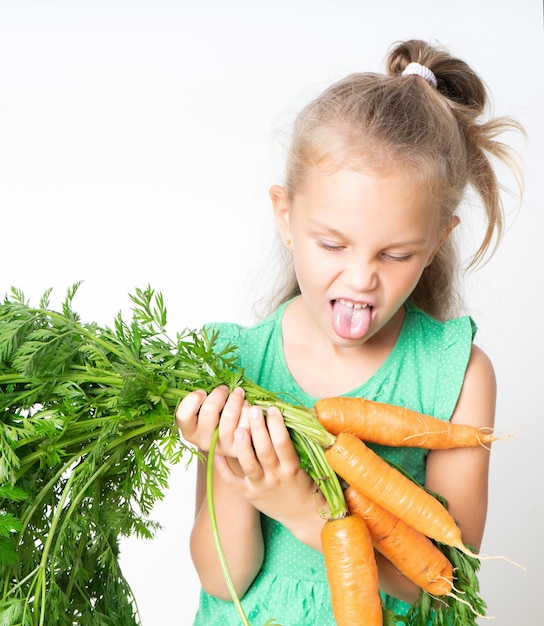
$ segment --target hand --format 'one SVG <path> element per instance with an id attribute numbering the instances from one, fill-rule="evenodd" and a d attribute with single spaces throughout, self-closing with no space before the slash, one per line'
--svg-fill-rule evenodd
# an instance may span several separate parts
<path id="1" fill-rule="evenodd" d="M 184 440 L 195 445 L 204 452 L 208 452 L 214 431 L 219 425 L 219 436 L 216 450 L 218 454 L 232 457 L 236 455 L 234 440 L 234 433 L 237 428 L 248 427 L 248 417 L 249 405 L 245 400 L 244 389 L 236 388 L 229 394 L 227 386 L 218 386 L 209 395 L 202 390 L 191 392 L 181 401 L 176 412 L 176 421 L 181 434 Z"/>
<path id="2" fill-rule="evenodd" d="M 291 440 L 282 416 L 278 409 L 272 408 L 267 411 L 267 418 L 265 422 L 262 409 L 253 405 L 248 411 L 249 419 L 249 427 L 239 427 L 234 432 L 234 439 L 237 461 L 233 463 L 221 456 L 216 456 L 216 469 L 225 483 L 263 513 L 282 523 L 306 543 L 320 545 L 317 539 L 311 534 L 315 528 L 320 529 L 323 523 L 321 515 L 325 507 L 325 501 L 321 494 L 316 494 L 315 484 L 310 477 L 300 466 L 300 460 Z"/>

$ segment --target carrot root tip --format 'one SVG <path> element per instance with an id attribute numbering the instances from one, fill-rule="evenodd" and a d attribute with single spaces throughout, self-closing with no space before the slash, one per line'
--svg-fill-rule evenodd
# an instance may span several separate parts
<path id="1" fill-rule="evenodd" d="M 488 555 L 474 554 L 470 553 L 472 557 L 482 560 L 494 560 L 498 559 L 503 560 L 523 570 L 524 573 L 526 573 L 527 569 L 525 566 L 512 560 L 505 556 L 501 555 Z"/>

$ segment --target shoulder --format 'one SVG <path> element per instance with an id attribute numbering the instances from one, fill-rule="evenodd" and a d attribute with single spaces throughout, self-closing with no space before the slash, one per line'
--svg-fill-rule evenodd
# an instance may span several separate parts
<path id="1" fill-rule="evenodd" d="M 495 372 L 491 359 L 481 348 L 473 344 L 471 350 L 463 384 L 457 405 L 452 418 L 452 422 L 467 423 L 481 427 L 492 427 L 494 422 L 497 389 Z"/>
<path id="2" fill-rule="evenodd" d="M 282 306 L 264 319 L 259 321 L 252 325 L 244 326 L 235 323 L 227 322 L 219 322 L 207 324 L 206 328 L 216 334 L 216 346 L 219 350 L 231 345 L 235 350 L 241 361 L 248 355 L 261 352 L 266 348 L 273 339 L 281 322 L 281 312 L 284 308 Z"/>
<path id="3" fill-rule="evenodd" d="M 469 374 L 473 377 L 483 378 L 486 380 L 492 379 L 494 382 L 495 378 L 494 368 L 490 358 L 482 349 L 475 344 L 472 344 L 469 362 L 467 370 L 467 377 Z"/>
<path id="4" fill-rule="evenodd" d="M 450 419 L 457 404 L 465 378 L 466 371 L 470 358 L 476 327 L 471 318 L 466 316 L 444 321 L 433 318 L 411 303 L 407 303 L 405 322 L 396 354 L 404 384 L 404 393 L 410 397 L 410 402 L 420 410 L 446 420 Z M 417 405 L 416 396 L 422 401 Z"/>
<path id="5" fill-rule="evenodd" d="M 439 320 L 431 316 L 411 303 L 407 301 L 406 306 L 407 315 L 406 316 L 408 325 L 414 330 L 417 329 L 418 332 L 432 343 L 433 338 L 438 342 L 454 343 L 459 341 L 471 343 L 477 331 L 477 326 L 471 317 L 467 315 L 461 316 L 446 320 Z"/>
<path id="6" fill-rule="evenodd" d="M 474 322 L 470 316 L 463 316 L 443 321 L 432 317 L 413 305 L 408 305 L 407 310 L 404 337 L 404 341 L 422 354 L 426 354 L 428 358 L 445 369 L 452 367 L 457 369 L 463 364 L 463 370 L 467 366 L 477 328 Z"/>

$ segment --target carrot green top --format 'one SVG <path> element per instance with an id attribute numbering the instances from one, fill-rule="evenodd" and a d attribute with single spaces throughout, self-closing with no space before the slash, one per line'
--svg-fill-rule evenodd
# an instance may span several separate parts
<path id="1" fill-rule="evenodd" d="M 396 346 L 374 376 L 345 395 L 365 398 L 402 406 L 446 420 L 450 418 L 456 405 L 463 381 L 476 328 L 469 316 L 443 322 L 436 321 L 411 304 L 406 302 L 407 312 Z M 322 555 L 297 540 L 280 523 L 264 518 L 263 529 L 267 550 L 262 570 L 242 602 L 251 623 L 262 624 L 273 617 L 280 623 L 292 626 L 314 624 L 334 626 Z M 220 333 L 219 347 L 223 342 L 237 346 L 239 364 L 245 369 L 247 376 L 260 385 L 284 396 L 287 401 L 312 407 L 317 399 L 305 393 L 293 378 L 286 364 L 282 344 L 281 321 L 287 303 L 278 308 L 274 314 L 253 326 L 247 327 L 227 323 L 215 324 Z M 210 626 L 238 624 L 239 620 L 232 604 L 218 600 L 202 592 L 200 607 L 195 624 Z M 426 449 L 373 447 L 381 456 L 402 466 L 418 481 L 424 482 Z M 384 598 L 387 607 L 403 615 L 409 606 L 392 598 Z"/>

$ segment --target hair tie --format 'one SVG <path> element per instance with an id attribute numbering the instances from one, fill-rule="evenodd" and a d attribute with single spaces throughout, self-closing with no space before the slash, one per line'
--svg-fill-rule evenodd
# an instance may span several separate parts
<path id="1" fill-rule="evenodd" d="M 427 67 L 423 65 L 416 62 L 410 62 L 402 72 L 402 76 L 411 75 L 415 75 L 419 76 L 423 78 L 431 85 L 435 88 L 437 88 L 437 80 L 435 74 Z"/>

